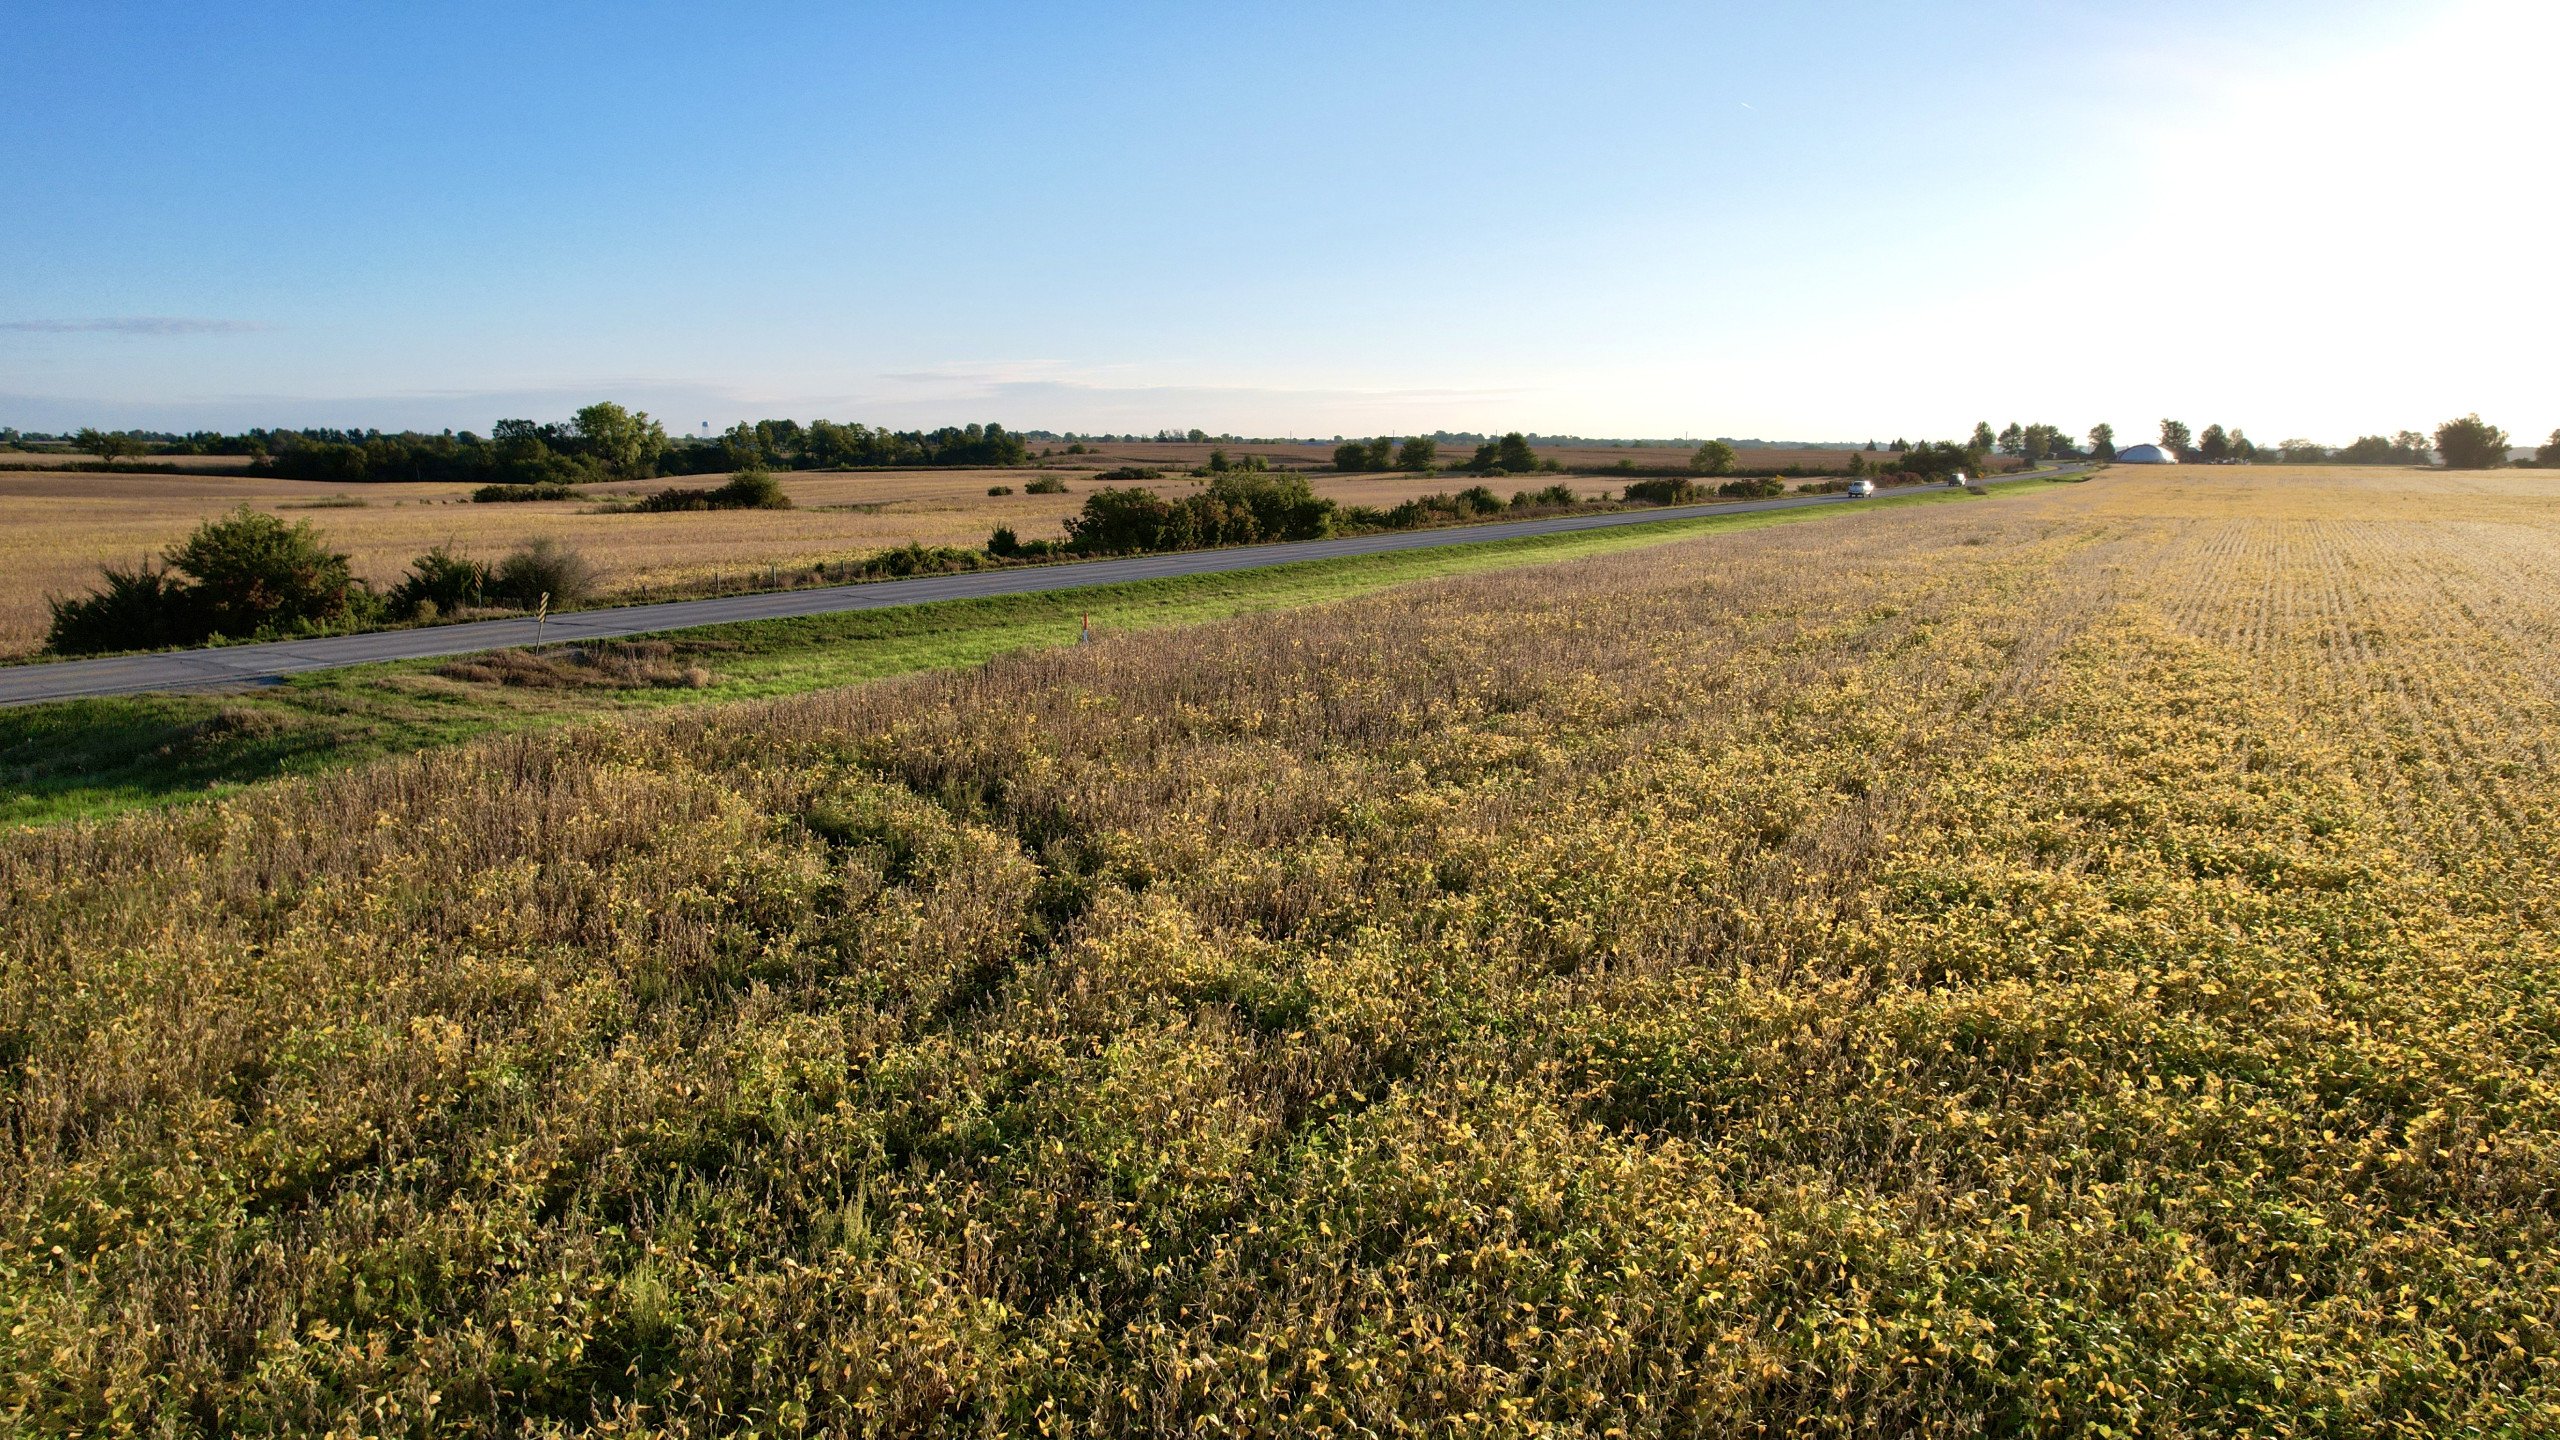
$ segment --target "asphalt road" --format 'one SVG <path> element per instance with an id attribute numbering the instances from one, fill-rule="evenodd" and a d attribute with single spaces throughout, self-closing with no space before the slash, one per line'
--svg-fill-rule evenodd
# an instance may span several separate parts
<path id="1" fill-rule="evenodd" d="M 555 616 L 539 628 L 529 617 L 381 632 L 0 667 L 0 707 L 96 696 L 237 688 L 274 683 L 294 674 L 386 661 L 443 657 L 522 645 L 605 640 L 724 623 L 829 614 L 959 599 L 1047 592 L 1152 579 L 1240 571 L 1297 562 L 1441 547 L 1729 514 L 1863 504 L 1842 494 L 1790 497 L 1371 534 L 1353 537 L 1185 552 L 579 611 Z"/>

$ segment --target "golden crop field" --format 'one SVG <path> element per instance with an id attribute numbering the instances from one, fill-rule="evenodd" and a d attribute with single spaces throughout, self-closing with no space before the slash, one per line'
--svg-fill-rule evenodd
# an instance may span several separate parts
<path id="1" fill-rule="evenodd" d="M 790 571 L 855 560 L 905 544 L 977 546 L 1000 524 L 1027 538 L 1056 538 L 1089 491 L 1102 483 L 1086 468 L 1047 472 L 1023 469 L 784 473 L 778 478 L 798 508 L 787 511 L 600 513 L 595 500 L 500 504 L 470 504 L 467 486 L 422 484 L 328 485 L 251 476 L 0 472 L 0 656 L 29 653 L 42 646 L 49 618 L 46 596 L 84 593 L 96 585 L 101 564 L 131 565 L 159 553 L 200 522 L 242 504 L 312 523 L 333 547 L 351 555 L 356 574 L 381 588 L 397 582 L 415 556 L 440 543 L 489 560 L 534 537 L 572 543 L 603 568 L 605 597 L 639 597 L 720 577 L 760 585 L 766 566 Z M 1311 475 L 1318 492 L 1349 503 L 1391 505 L 1416 495 L 1475 483 L 1465 475 Z M 629 486 L 588 486 L 597 499 L 673 485 L 715 485 L 722 477 L 708 475 Z M 1067 494 L 1025 495 L 1021 486 L 1044 473 L 1057 473 L 1070 487 Z M 1170 474 L 1148 484 L 1171 495 L 1199 482 Z M 1577 482 L 1592 493 L 1614 492 L 1603 480 Z M 996 484 L 1015 488 L 1010 497 L 986 494 Z"/>
<path id="2" fill-rule="evenodd" d="M 782 701 L 512 738 L 180 809 L 0 839 L 0 1416 L 37 1434 L 2522 1435 L 2560 1432 L 2560 783 L 2560 484 L 2546 474 L 2117 469 L 2085 484 L 1742 532 Z"/>

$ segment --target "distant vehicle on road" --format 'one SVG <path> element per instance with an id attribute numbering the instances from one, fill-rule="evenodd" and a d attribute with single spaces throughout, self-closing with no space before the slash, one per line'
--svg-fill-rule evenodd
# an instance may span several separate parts
<path id="1" fill-rule="evenodd" d="M 1846 493 L 1853 498 L 1863 498 L 1872 496 L 1875 492 L 1875 486 L 1871 480 L 1861 478 L 1853 480 L 1849 483 Z"/>

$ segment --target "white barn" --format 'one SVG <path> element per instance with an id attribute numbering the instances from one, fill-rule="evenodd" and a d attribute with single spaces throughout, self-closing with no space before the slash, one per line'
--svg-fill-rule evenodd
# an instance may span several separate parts
<path id="1" fill-rule="evenodd" d="M 2127 447 L 2118 451 L 2115 458 L 2118 463 L 2139 464 L 2178 464 L 2176 455 L 2155 444 L 2145 443 Z"/>

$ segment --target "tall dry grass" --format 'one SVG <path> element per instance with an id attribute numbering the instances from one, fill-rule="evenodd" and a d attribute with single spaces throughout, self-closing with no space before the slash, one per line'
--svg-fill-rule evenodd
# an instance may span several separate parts
<path id="1" fill-rule="evenodd" d="M 819 696 L 499 742 L 205 807 L 0 842 L 0 1027 L 10 1163 L 0 1171 L 0 1406 L 38 1433 L 769 1433 L 2524 1434 L 2555 1423 L 2560 1057 L 2554 1053 L 2550 521 L 2504 496 L 2242 489 L 2209 477 L 2113 478 L 2040 496 L 1734 536 Z"/>

